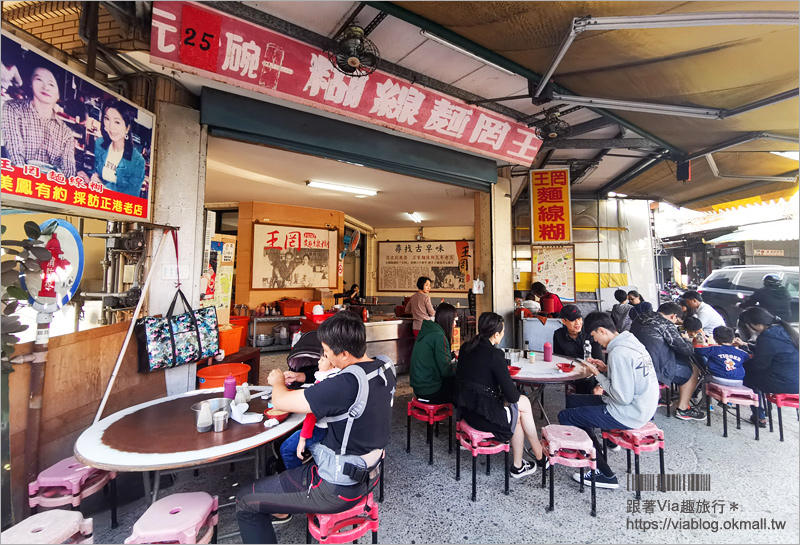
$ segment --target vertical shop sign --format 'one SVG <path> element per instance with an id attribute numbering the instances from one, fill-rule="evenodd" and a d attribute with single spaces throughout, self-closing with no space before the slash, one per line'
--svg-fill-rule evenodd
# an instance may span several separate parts
<path id="1" fill-rule="evenodd" d="M 532 231 L 532 243 L 563 243 L 572 241 L 572 228 L 570 198 L 570 192 L 569 169 L 562 170 L 535 170 L 531 171 L 530 191 L 532 208 L 531 212 L 533 232 Z"/>
<path id="2" fill-rule="evenodd" d="M 526 124 L 379 71 L 364 77 L 350 77 L 335 69 L 324 52 L 312 46 L 197 3 L 156 1 L 152 11 L 151 62 L 247 89 L 340 114 L 490 157 L 526 166 L 531 164 L 543 143 Z"/>
<path id="3" fill-rule="evenodd" d="M 71 214 L 129 221 L 149 220 L 151 215 L 152 164 L 155 116 L 102 87 L 4 31 L 2 37 L 4 73 L 7 69 L 18 75 L 3 86 L 0 96 L 2 103 L 2 157 L 0 161 L 3 203 Z"/>

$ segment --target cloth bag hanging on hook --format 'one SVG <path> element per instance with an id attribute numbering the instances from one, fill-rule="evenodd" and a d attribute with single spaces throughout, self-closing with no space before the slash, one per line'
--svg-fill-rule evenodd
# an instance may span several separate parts
<path id="1" fill-rule="evenodd" d="M 196 310 L 192 310 L 184 294 L 178 289 L 165 317 L 155 317 L 149 316 L 138 320 L 135 329 L 138 346 L 138 362 L 139 372 L 147 372 L 195 362 L 216 355 L 219 350 L 219 338 L 216 308 L 212 306 Z M 175 315 L 174 310 L 179 296 L 186 312 Z"/>
<path id="2" fill-rule="evenodd" d="M 195 362 L 216 355 L 219 351 L 219 335 L 216 308 L 212 306 L 193 311 L 186 297 L 180 289 L 180 272 L 178 268 L 177 290 L 165 317 L 148 316 L 137 321 L 134 329 L 138 346 L 138 372 L 147 372 Z M 184 308 L 183 314 L 174 315 L 175 307 L 179 296 Z M 178 260 L 178 240 L 176 231 L 172 230 L 171 234 L 175 245 L 176 263 Z"/>

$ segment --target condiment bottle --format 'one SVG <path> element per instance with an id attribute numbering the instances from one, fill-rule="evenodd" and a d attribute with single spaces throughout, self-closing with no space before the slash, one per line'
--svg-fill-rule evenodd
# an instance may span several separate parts
<path id="1" fill-rule="evenodd" d="M 523 355 L 524 359 L 528 359 L 529 357 L 529 341 L 525 341 L 524 344 L 524 351 Z"/>
<path id="2" fill-rule="evenodd" d="M 236 380 L 232 374 L 229 374 L 225 379 L 223 385 L 223 397 L 230 399 L 235 399 L 236 393 Z"/>
<path id="3" fill-rule="evenodd" d="M 251 394 L 249 390 L 249 385 L 246 381 L 242 386 L 242 391 L 243 389 L 245 399 L 244 400 L 245 403 L 249 403 L 251 400 Z"/>
<path id="4" fill-rule="evenodd" d="M 549 342 L 545 342 L 543 348 L 543 358 L 545 362 L 551 362 L 552 360 L 553 351 L 552 344 Z"/>
<path id="5" fill-rule="evenodd" d="M 209 402 L 205 401 L 201 405 L 200 412 L 197 421 L 197 425 L 198 431 L 207 431 L 212 425 L 212 414 Z"/>

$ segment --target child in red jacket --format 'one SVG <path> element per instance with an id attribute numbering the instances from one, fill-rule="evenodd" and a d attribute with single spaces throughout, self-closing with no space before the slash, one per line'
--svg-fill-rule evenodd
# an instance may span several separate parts
<path id="1" fill-rule="evenodd" d="M 286 469 L 290 469 L 302 465 L 303 461 L 303 453 L 306 448 L 322 440 L 325 436 L 327 432 L 327 423 L 317 423 L 317 419 L 313 413 L 308 413 L 304 421 L 301 430 L 297 431 L 284 441 L 280 448 L 280 452 Z M 316 384 L 340 371 L 331 364 L 329 360 L 323 355 L 319 360 L 319 371 L 315 372 Z"/>

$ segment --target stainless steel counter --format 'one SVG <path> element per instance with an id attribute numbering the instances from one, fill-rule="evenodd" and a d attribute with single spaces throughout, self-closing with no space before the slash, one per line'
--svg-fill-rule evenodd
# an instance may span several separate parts
<path id="1" fill-rule="evenodd" d="M 371 320 L 365 324 L 367 336 L 367 356 L 386 355 L 394 360 L 398 373 L 408 372 L 415 338 L 412 329 L 413 319 L 396 318 L 388 320 Z"/>

